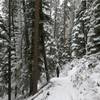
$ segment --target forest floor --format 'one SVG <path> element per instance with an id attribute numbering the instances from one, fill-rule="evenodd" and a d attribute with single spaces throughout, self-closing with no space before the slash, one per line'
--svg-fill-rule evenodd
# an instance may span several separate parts
<path id="1" fill-rule="evenodd" d="M 63 70 L 61 70 L 60 75 L 60 77 L 58 78 L 55 77 L 50 80 L 49 84 L 34 96 L 26 99 L 24 100 L 100 100 L 100 53 L 96 54 L 88 56 L 87 55 L 80 59 L 75 59 L 71 62 L 70 62 L 63 66 Z"/>
<path id="2" fill-rule="evenodd" d="M 50 83 L 51 85 L 51 87 L 49 89 L 42 91 L 42 93 L 36 98 L 33 100 L 80 100 L 78 98 L 79 94 L 78 96 L 78 91 L 74 88 L 71 81 L 68 81 L 70 80 L 66 77 L 58 77 L 60 78 L 55 78 L 51 79 Z M 32 100 L 32 96 L 31 98 L 27 99 L 28 100 Z"/>
<path id="3" fill-rule="evenodd" d="M 97 54 L 96 54 L 88 56 L 87 55 L 80 59 L 75 59 L 71 62 L 69 62 L 61 68 L 63 69 L 61 70 L 60 71 L 60 76 L 59 78 L 55 77 L 50 80 L 50 82 L 41 89 L 39 91 L 36 95 L 29 97 L 25 99 L 24 100 L 100 100 L 100 53 L 99 53 Z M 0 99 L 1 100 L 8 100 L 6 99 Z M 24 99 L 17 99 L 19 100 L 23 100 Z M 12 100 L 14 100 L 13 98 Z"/>

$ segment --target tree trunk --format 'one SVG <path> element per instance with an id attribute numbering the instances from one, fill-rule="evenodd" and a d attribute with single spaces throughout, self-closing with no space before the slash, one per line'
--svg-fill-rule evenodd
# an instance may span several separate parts
<path id="1" fill-rule="evenodd" d="M 24 35 L 25 35 L 25 46 L 27 47 L 25 48 L 25 63 L 27 64 L 28 67 L 28 70 L 29 70 L 29 76 L 30 76 L 30 87 L 29 88 L 30 88 L 29 95 L 32 95 L 32 88 L 33 86 L 32 85 L 34 84 L 32 83 L 32 64 L 30 63 L 29 62 L 32 62 L 27 60 L 32 60 L 30 59 L 30 55 L 29 55 L 29 45 L 30 45 L 30 41 L 29 41 L 28 27 L 27 27 L 28 25 L 27 25 L 27 17 L 26 17 L 26 3 L 25 3 L 25 0 L 23 0 L 24 24 L 26 25 L 24 26 L 25 28 L 24 29 L 25 31 L 24 31 Z M 28 62 L 28 63 L 27 63 Z"/>
<path id="2" fill-rule="evenodd" d="M 39 34 L 39 27 L 40 13 L 40 6 L 41 0 L 37 0 L 36 2 L 35 0 L 35 21 L 34 26 L 35 24 L 35 29 L 33 27 L 32 40 L 32 56 L 33 54 L 32 58 L 33 56 L 32 67 L 32 72 L 33 86 L 33 91 L 32 89 L 33 96 L 37 91 L 37 87 L 38 81 L 40 74 L 38 66 L 39 60 L 38 62 L 39 54 L 39 46 L 38 48 L 39 44 L 39 39 L 40 41 Z M 35 30 L 35 32 L 33 31 Z M 34 22 L 34 19 L 33 20 Z"/>
<path id="3" fill-rule="evenodd" d="M 9 44 L 8 57 L 8 100 L 11 100 L 11 0 L 9 0 Z"/>
<path id="4" fill-rule="evenodd" d="M 64 25 L 63 23 L 64 31 L 64 45 L 66 48 L 66 41 L 67 43 L 66 38 L 66 6 L 67 2 L 65 0 L 64 5 L 64 16 L 63 14 L 64 18 Z"/>
<path id="5" fill-rule="evenodd" d="M 54 24 L 54 38 L 56 38 L 57 25 L 57 5 L 56 3 L 55 11 Z"/>
<path id="6" fill-rule="evenodd" d="M 12 30 L 13 34 L 14 38 L 13 36 L 14 40 L 14 47 L 15 57 L 14 61 L 16 64 L 16 39 L 15 38 L 16 36 L 14 32 L 15 32 L 14 23 L 14 1 L 10 2 L 12 3 L 11 10 L 12 18 L 11 22 L 12 20 Z M 15 83 L 16 81 L 17 82 L 17 69 L 15 67 Z M 16 83 L 15 87 L 15 99 L 17 96 L 17 83 Z"/>
<path id="7" fill-rule="evenodd" d="M 44 61 L 45 67 L 46 79 L 48 83 L 50 79 L 48 70 L 47 63 L 46 53 L 45 49 L 44 36 L 44 32 L 42 35 L 42 40 L 43 52 Z"/>
<path id="8" fill-rule="evenodd" d="M 40 33 L 41 39 L 41 41 L 40 41 L 42 44 L 41 43 L 42 47 L 42 52 L 44 60 L 45 69 L 46 79 L 48 83 L 50 78 L 49 75 L 48 68 L 46 55 L 45 46 L 45 42 L 44 44 L 45 37 L 44 32 L 43 23 L 40 23 L 39 27 L 40 25 L 39 30 L 39 31 L 41 34 Z M 42 8 L 42 0 L 41 0 L 40 7 L 41 8 L 40 11 L 41 12 L 40 19 L 41 20 L 43 21 L 44 19 Z M 51 4 L 52 2 L 52 0 L 51 0 Z"/>

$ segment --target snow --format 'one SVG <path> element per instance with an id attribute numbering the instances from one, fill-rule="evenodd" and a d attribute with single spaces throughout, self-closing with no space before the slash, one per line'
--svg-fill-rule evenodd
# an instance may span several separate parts
<path id="1" fill-rule="evenodd" d="M 75 31 L 73 35 L 74 36 L 78 35 L 80 33 L 77 31 Z"/>
<path id="2" fill-rule="evenodd" d="M 75 57 L 76 53 L 74 50 L 71 55 L 73 56 L 71 57 Z M 75 47 L 74 48 L 75 50 Z"/>
<path id="3" fill-rule="evenodd" d="M 100 4 L 96 4 L 96 7 L 95 5 L 94 10 L 98 10 L 100 6 Z"/>
<path id="4" fill-rule="evenodd" d="M 75 47 L 79 44 L 74 43 L 73 42 L 72 47 Z"/>
<path id="5" fill-rule="evenodd" d="M 45 85 L 42 89 L 38 91 L 38 93 L 33 96 L 30 97 L 25 99 L 24 100 L 100 100 L 100 53 L 96 53 L 98 54 L 89 55 L 91 56 L 85 55 L 83 58 L 79 59 L 75 59 L 71 62 L 69 62 L 63 66 L 62 65 L 62 70 L 60 72 L 60 76 L 59 78 L 55 77 L 51 79 L 49 83 Z M 1 98 L 0 100 L 6 100 L 8 99 L 3 99 Z M 24 99 L 17 99 L 19 100 L 23 100 Z"/>
<path id="6" fill-rule="evenodd" d="M 68 2 L 67 5 L 69 8 L 71 6 L 70 2 Z"/>
<path id="7" fill-rule="evenodd" d="M 4 40 L 0 40 L 0 43 L 4 42 L 2 41 Z"/>
<path id="8" fill-rule="evenodd" d="M 97 34 L 91 31 L 91 33 L 89 32 L 88 36 L 87 34 L 88 37 L 95 36 Z"/>
<path id="9" fill-rule="evenodd" d="M 71 62 L 69 62 L 65 65 L 63 66 L 63 70 L 61 70 L 60 77 L 58 78 L 52 78 L 47 86 L 43 89 L 42 90 L 39 95 L 37 95 L 38 93 L 35 95 L 37 97 L 33 100 L 100 100 L 100 53 L 96 54 L 88 56 L 87 55 L 80 59 L 75 59 Z M 35 96 L 25 99 L 26 100 L 32 100 L 33 97 Z"/>
<path id="10" fill-rule="evenodd" d="M 50 81 L 52 82 L 54 86 L 55 87 L 51 88 L 50 92 L 51 90 L 51 95 L 49 96 L 47 100 L 74 100 L 72 99 L 77 100 L 78 100 L 78 94 L 77 90 L 74 89 L 72 83 L 68 80 L 70 79 L 64 78 L 57 78 L 59 79 L 55 78 Z"/>
<path id="11" fill-rule="evenodd" d="M 99 36 L 95 38 L 92 39 L 95 41 L 100 41 L 100 36 Z"/>
<path id="12" fill-rule="evenodd" d="M 87 16 L 83 18 L 83 20 L 90 19 L 90 16 Z"/>
<path id="13" fill-rule="evenodd" d="M 51 82 L 51 87 L 47 90 L 46 90 L 35 99 L 33 100 L 79 100 L 78 97 L 78 92 L 73 86 L 71 81 L 68 81 L 70 80 L 66 77 L 61 77 L 59 78 L 55 78 L 51 79 L 50 84 Z M 29 100 L 33 99 L 31 98 L 29 99 L 27 100 Z"/>
<path id="14" fill-rule="evenodd" d="M 100 28 L 100 24 L 98 24 L 93 27 L 97 28 Z"/>
<path id="15" fill-rule="evenodd" d="M 100 66 L 99 68 L 100 64 L 100 53 L 97 53 L 99 54 L 89 56 L 85 56 L 81 59 L 77 59 L 71 62 L 73 64 L 73 68 L 72 70 L 68 72 L 68 76 L 71 77 L 71 81 L 72 81 L 75 87 L 77 87 L 78 90 L 80 94 L 78 95 L 80 95 L 80 99 L 78 100 L 100 100 L 100 88 L 98 84 L 100 84 Z"/>
<path id="16" fill-rule="evenodd" d="M 92 48 L 91 51 L 96 51 L 97 49 L 96 48 Z"/>
<path id="17" fill-rule="evenodd" d="M 81 26 L 80 22 L 78 25 L 74 26 L 73 30 L 79 30 L 80 25 Z"/>
<path id="18" fill-rule="evenodd" d="M 60 0 L 60 6 L 62 4 L 64 0 Z"/>
<path id="19" fill-rule="evenodd" d="M 84 34 L 79 34 L 78 37 L 80 38 L 84 38 Z"/>

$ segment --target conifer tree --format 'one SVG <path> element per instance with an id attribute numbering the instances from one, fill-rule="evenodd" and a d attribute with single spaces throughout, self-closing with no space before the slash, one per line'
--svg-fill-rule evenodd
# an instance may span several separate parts
<path id="1" fill-rule="evenodd" d="M 100 38 L 99 40 L 100 36 L 99 37 L 100 30 L 100 15 L 99 17 L 100 13 L 99 15 L 100 11 L 100 1 L 98 0 L 93 1 L 91 2 L 90 0 L 90 5 L 92 3 L 91 9 L 94 8 L 92 11 L 90 23 L 91 24 L 90 29 L 88 35 L 87 42 L 88 40 L 87 45 L 87 54 L 92 54 L 98 52 L 100 48 Z"/>
<path id="2" fill-rule="evenodd" d="M 86 1 L 84 0 L 82 0 L 81 5 L 81 6 L 80 10 L 77 11 L 76 16 L 74 23 L 73 31 L 72 32 L 72 37 L 71 35 L 72 39 L 71 38 L 72 44 L 71 42 L 72 46 L 71 44 L 72 52 L 72 57 L 76 57 L 81 58 L 84 54 L 85 56 L 86 52 L 85 47 L 86 47 L 85 40 L 85 30 L 84 32 L 85 27 L 84 22 L 85 24 L 84 19 L 84 15 L 86 8 Z"/>

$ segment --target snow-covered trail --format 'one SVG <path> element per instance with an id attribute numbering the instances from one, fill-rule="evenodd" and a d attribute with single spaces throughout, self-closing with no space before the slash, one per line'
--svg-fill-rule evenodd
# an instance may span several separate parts
<path id="1" fill-rule="evenodd" d="M 52 88 L 51 86 L 50 90 L 47 91 L 51 92 L 48 94 L 50 94 L 47 98 L 46 100 L 78 100 L 78 91 L 74 88 L 72 84 L 68 79 L 69 78 L 55 78 L 51 80 L 52 84 Z"/>
<path id="2" fill-rule="evenodd" d="M 47 88 L 49 89 L 43 90 L 41 94 L 38 94 L 40 95 L 33 100 L 80 100 L 78 98 L 79 94 L 78 96 L 78 91 L 74 88 L 71 81 L 66 77 L 61 77 L 59 78 L 55 78 L 51 79 L 50 83 L 51 85 L 51 87 Z M 28 100 L 32 100 L 32 98 L 30 99 L 26 99 Z"/>

